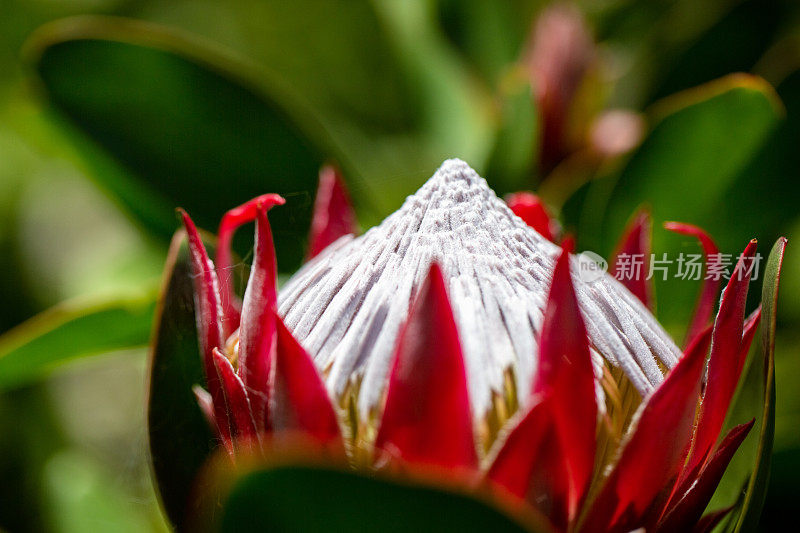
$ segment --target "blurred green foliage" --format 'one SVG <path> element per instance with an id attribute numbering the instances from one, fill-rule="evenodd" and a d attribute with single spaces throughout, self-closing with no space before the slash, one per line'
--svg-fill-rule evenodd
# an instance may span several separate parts
<path id="1" fill-rule="evenodd" d="M 661 231 L 659 223 L 676 219 L 707 227 L 725 253 L 738 254 L 751 237 L 759 238 L 764 257 L 774 239 L 800 226 L 800 5 L 789 0 L 693 0 L 577 2 L 596 40 L 591 71 L 576 95 L 570 122 L 580 141 L 551 173 L 539 166 L 542 119 L 532 97 L 528 65 L 530 34 L 545 2 L 514 0 L 306 0 L 294 2 L 243 0 L 0 0 L 0 292 L 0 492 L 0 527 L 14 531 L 165 530 L 150 481 L 146 450 L 144 345 L 149 341 L 157 288 L 179 204 L 187 208 L 203 228 L 213 230 L 224 210 L 265 191 L 285 194 L 288 206 L 272 213 L 281 269 L 288 274 L 301 262 L 319 165 L 330 159 L 342 165 L 363 228 L 378 222 L 421 184 L 446 157 L 461 157 L 481 172 L 500 193 L 536 188 L 578 236 L 580 247 L 608 254 L 632 210 L 645 201 L 655 217 L 655 252 L 696 252 L 695 242 Z M 800 251 L 789 242 L 777 320 L 774 466 L 761 525 L 767 529 L 791 514 L 800 471 L 800 395 L 793 383 L 800 375 L 797 327 L 800 316 Z M 631 153 L 609 157 L 593 153 L 589 133 L 602 108 L 626 108 L 643 114 L 645 138 Z M 698 285 L 670 280 L 657 283 L 659 319 L 681 339 Z M 242 236 L 236 247 L 247 262 L 249 238 Z"/>

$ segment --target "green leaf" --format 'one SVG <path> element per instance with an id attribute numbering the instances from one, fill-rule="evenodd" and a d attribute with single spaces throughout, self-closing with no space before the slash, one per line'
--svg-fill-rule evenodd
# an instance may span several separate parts
<path id="1" fill-rule="evenodd" d="M 736 4 L 720 5 L 715 6 L 721 11 L 719 19 L 703 32 L 690 38 L 687 46 L 682 47 L 678 57 L 673 57 L 666 61 L 667 57 L 659 57 L 663 68 L 655 67 L 656 75 L 662 78 L 657 81 L 656 98 L 665 97 L 678 91 L 692 87 L 732 72 L 750 72 L 768 47 L 774 43 L 776 32 L 783 17 L 788 16 L 786 7 L 778 3 L 765 3 L 759 0 L 748 0 Z M 661 19 L 662 23 L 670 18 L 666 17 Z M 714 17 L 712 9 L 708 15 Z M 703 27 L 697 26 L 694 31 Z"/>
<path id="2" fill-rule="evenodd" d="M 764 392 L 762 421 L 757 454 L 752 475 L 749 481 L 736 531 L 754 531 L 757 527 L 766 496 L 775 426 L 775 390 L 774 359 L 777 301 L 781 269 L 787 239 L 781 236 L 773 247 L 766 264 L 762 293 L 762 326 L 761 333 L 763 361 L 762 369 Z"/>
<path id="3" fill-rule="evenodd" d="M 492 114 L 490 92 L 464 65 L 457 61 L 443 39 L 430 2 L 423 0 L 386 0 L 374 3 L 396 47 L 402 51 L 403 66 L 413 87 L 420 116 L 418 127 L 419 141 L 441 159 L 460 156 L 480 171 L 491 150 L 495 125 Z M 426 171 L 429 176 L 433 168 Z"/>
<path id="4" fill-rule="evenodd" d="M 325 118 L 357 124 L 373 134 L 404 131 L 412 126 L 417 117 L 408 82 L 401 67 L 399 55 L 377 11 L 376 3 L 371 0 L 304 0 L 300 2 L 288 2 L 284 0 L 199 0 L 165 3 L 158 0 L 145 0 L 132 16 L 187 31 L 223 45 L 235 55 L 263 68 L 265 73 L 308 103 L 316 114 Z"/>
<path id="5" fill-rule="evenodd" d="M 445 34 L 452 43 L 481 74 L 493 84 L 502 78 L 509 66 L 517 62 L 524 54 L 523 46 L 531 31 L 531 24 L 537 4 L 523 0 L 515 0 L 489 3 L 479 0 L 438 0 L 436 4 L 440 23 Z"/>
<path id="6" fill-rule="evenodd" d="M 648 203 L 654 220 L 654 251 L 666 253 L 673 262 L 686 247 L 688 239 L 672 235 L 660 229 L 664 221 L 675 220 L 700 225 L 715 236 L 727 236 L 719 242 L 724 253 L 739 253 L 753 234 L 730 235 L 727 231 L 727 217 L 720 217 L 717 207 L 730 201 L 728 194 L 737 179 L 750 179 L 741 173 L 782 117 L 783 109 L 771 86 L 759 78 L 739 73 L 678 94 L 662 101 L 651 110 L 652 130 L 619 174 L 593 182 L 582 207 L 580 226 L 581 244 L 600 253 L 610 251 L 633 212 L 642 204 Z M 697 292 L 697 284 L 673 278 L 663 281 L 657 275 L 657 293 L 670 296 L 658 301 L 659 317 L 670 325 L 687 323 Z"/>
<path id="7" fill-rule="evenodd" d="M 287 531 L 322 532 L 337 531 L 360 532 L 420 532 L 506 531 L 510 532 L 547 531 L 541 523 L 527 522 L 525 528 L 522 523 L 485 500 L 464 493 L 424 484 L 415 485 L 357 472 L 317 466 L 283 465 L 255 470 L 238 477 L 224 501 L 220 525 L 220 531 Z"/>
<path id="8" fill-rule="evenodd" d="M 147 411 L 150 453 L 154 475 L 163 507 L 171 523 L 179 529 L 184 529 L 186 514 L 190 509 L 191 494 L 197 473 L 215 446 L 214 437 L 196 402 L 192 389 L 195 384 L 205 385 L 197 336 L 190 262 L 185 231 L 179 230 L 173 239 L 165 268 L 163 289 L 157 314 L 150 358 Z"/>
<path id="9" fill-rule="evenodd" d="M 530 85 L 523 71 L 507 76 L 503 89 L 501 108 L 502 120 L 486 168 L 485 177 L 494 190 L 500 195 L 532 187 L 535 173 L 536 149 L 538 138 L 538 122 Z"/>
<path id="10" fill-rule="evenodd" d="M 800 152 L 796 149 L 800 142 L 800 70 L 795 70 L 782 79 L 775 89 L 786 107 L 786 117 L 764 143 L 760 151 L 740 173 L 728 195 L 714 206 L 713 210 L 726 227 L 717 229 L 721 243 L 730 243 L 731 237 L 745 235 L 755 237 L 764 242 L 773 242 L 777 237 L 786 233 L 788 227 L 796 222 L 797 212 L 796 207 L 800 201 L 800 181 L 785 179 L 793 174 L 800 164 Z M 794 303 L 792 298 L 785 303 Z"/>
<path id="11" fill-rule="evenodd" d="M 67 302 L 51 309 L 31 319 L 0 337 L 0 390 L 22 386 L 48 374 L 60 366 L 72 360 L 129 348 L 145 346 L 149 339 L 155 305 L 155 291 L 150 291 L 143 296 L 122 299 L 118 298 L 97 302 Z"/>
<path id="12" fill-rule="evenodd" d="M 625 167 L 614 186 L 605 218 L 610 245 L 616 238 L 616 232 L 643 201 L 652 202 L 652 214 L 657 225 L 666 220 L 678 220 L 698 224 L 714 220 L 714 213 L 706 213 L 708 206 L 723 197 L 731 181 L 754 154 L 782 115 L 782 107 L 772 88 L 760 78 L 744 75 L 733 75 L 671 97 L 656 105 L 651 114 L 662 118 L 656 122 L 649 134 Z"/>
<path id="13" fill-rule="evenodd" d="M 271 217 L 280 266 L 285 272 L 295 269 L 301 262 L 320 165 L 332 157 L 348 167 L 318 122 L 291 96 L 263 77 L 252 74 L 260 71 L 189 39 L 142 22 L 89 17 L 56 22 L 41 29 L 29 43 L 28 54 L 51 104 L 92 139 L 81 146 L 88 160 L 97 166 L 97 179 L 151 230 L 166 241 L 175 230 L 174 207 L 183 206 L 203 228 L 214 229 L 225 211 L 261 193 L 272 192 L 284 195 L 288 203 Z M 97 153 L 98 145 L 128 172 L 110 171 L 114 166 Z M 355 180 L 353 171 L 345 174 Z"/>

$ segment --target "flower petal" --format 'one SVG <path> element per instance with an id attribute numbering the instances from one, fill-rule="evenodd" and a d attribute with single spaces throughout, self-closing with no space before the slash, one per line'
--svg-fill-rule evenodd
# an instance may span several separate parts
<path id="1" fill-rule="evenodd" d="M 214 363 L 222 384 L 228 415 L 229 430 L 235 446 L 240 445 L 247 447 L 252 446 L 257 440 L 257 433 L 250 402 L 242 380 L 237 375 L 229 360 L 217 348 L 213 349 Z"/>
<path id="2" fill-rule="evenodd" d="M 353 234 L 357 232 L 356 216 L 347 193 L 345 185 L 337 168 L 331 165 L 325 165 L 319 172 L 319 183 L 313 211 L 309 240 L 309 248 L 308 259 L 313 258 L 329 245 L 344 235 Z"/>
<path id="3" fill-rule="evenodd" d="M 702 288 L 686 337 L 687 342 L 693 338 L 708 325 L 714 309 L 720 284 L 720 280 L 706 274 L 711 267 L 711 261 L 719 257 L 719 249 L 708 234 L 699 227 L 689 224 L 674 222 L 667 222 L 663 225 L 667 230 L 697 238 L 701 245 L 706 259 L 706 266 Z"/>
<path id="4" fill-rule="evenodd" d="M 623 448 L 619 459 L 608 476 L 594 501 L 582 528 L 583 532 L 617 532 L 628 531 L 644 526 L 642 522 L 655 497 L 666 488 L 677 475 L 688 448 L 699 392 L 701 376 L 710 340 L 710 329 L 692 341 L 682 358 L 642 406 L 634 419 L 632 432 Z"/>
<path id="5" fill-rule="evenodd" d="M 217 274 L 219 279 L 223 313 L 223 329 L 226 337 L 233 333 L 239 326 L 241 303 L 235 293 L 232 277 L 233 266 L 232 261 L 232 241 L 235 231 L 244 224 L 251 222 L 255 219 L 258 205 L 263 205 L 268 208 L 277 205 L 282 205 L 286 202 L 282 197 L 276 194 L 264 194 L 228 211 L 222 218 L 218 232 L 218 244 L 216 256 Z"/>
<path id="6" fill-rule="evenodd" d="M 555 236 L 557 224 L 551 216 L 543 202 L 535 194 L 528 192 L 518 192 L 509 195 L 506 199 L 507 206 L 530 227 L 531 227 L 548 240 L 555 242 Z"/>
<path id="7" fill-rule="evenodd" d="M 554 495 L 554 500 L 568 505 L 563 514 L 574 519 L 586 494 L 594 470 L 597 411 L 594 375 L 586 330 L 573 286 L 570 271 L 570 242 L 564 248 L 556 263 L 543 322 L 539 346 L 539 366 L 532 382 L 532 395 L 548 393 L 552 396 L 553 421 L 558 439 L 559 459 L 565 462 L 565 469 L 568 474 L 568 494 Z"/>
<path id="8" fill-rule="evenodd" d="M 404 329 L 399 338 L 390 375 L 385 406 L 375 445 L 377 461 L 396 458 L 412 463 L 429 465 L 451 469 L 476 469 L 478 464 L 464 363 L 458 335 L 440 267 L 434 262 L 419 293 Z"/>
<path id="9" fill-rule="evenodd" d="M 256 207 L 256 231 L 253 266 L 244 297 L 239 339 L 239 373 L 245 386 L 250 393 L 254 416 L 259 432 L 267 426 L 267 406 L 269 390 L 269 378 L 275 342 L 275 310 L 277 298 L 276 282 L 277 270 L 275 253 L 270 225 L 267 216 L 270 203 L 259 203 Z"/>
<path id="10" fill-rule="evenodd" d="M 195 312 L 200 349 L 202 354 L 208 390 L 212 397 L 215 419 L 223 442 L 229 445 L 230 439 L 229 426 L 222 388 L 214 363 L 213 350 L 222 346 L 224 342 L 221 324 L 221 311 L 218 282 L 214 266 L 208 255 L 194 223 L 185 211 L 179 210 L 187 233 L 193 273 Z"/>
<path id="11" fill-rule="evenodd" d="M 274 432 L 295 431 L 307 434 L 322 444 L 344 449 L 341 432 L 336 412 L 323 382 L 311 358 L 306 351 L 296 340 L 280 318 L 275 314 L 275 321 L 277 328 L 277 337 L 274 366 L 273 387 L 270 397 L 270 420 Z"/>
<path id="12" fill-rule="evenodd" d="M 645 210 L 641 210 L 628 225 L 622 238 L 618 244 L 612 260 L 611 273 L 643 303 L 650 309 L 654 308 L 652 297 L 653 293 L 652 282 L 647 279 L 651 249 L 651 220 L 649 212 Z M 631 262 L 626 265 L 625 261 L 634 260 L 639 257 L 642 261 L 640 270 L 630 269 Z"/>
<path id="13" fill-rule="evenodd" d="M 734 427 L 720 444 L 716 452 L 696 478 L 686 480 L 679 493 L 680 499 L 665 512 L 665 517 L 658 525 L 658 530 L 666 532 L 675 531 L 689 531 L 692 526 L 700 521 L 702 514 L 712 497 L 728 465 L 744 439 L 752 428 L 756 420 L 752 419 L 749 423 Z"/>
<path id="14" fill-rule="evenodd" d="M 740 258 L 724 292 L 714 326 L 711 351 L 708 364 L 707 381 L 698 416 L 691 454 L 684 472 L 690 472 L 697 466 L 705 462 L 718 438 L 744 364 L 740 364 L 744 322 L 744 314 L 750 276 L 750 272 L 746 270 L 746 262 L 755 256 L 756 243 L 753 239 L 748 245 Z"/>

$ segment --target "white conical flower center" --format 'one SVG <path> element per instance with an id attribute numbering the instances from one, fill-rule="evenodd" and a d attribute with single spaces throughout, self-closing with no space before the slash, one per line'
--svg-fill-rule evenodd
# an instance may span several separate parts
<path id="1" fill-rule="evenodd" d="M 433 259 L 442 266 L 464 353 L 474 416 L 483 416 L 491 407 L 493 393 L 503 394 L 505 374 L 511 368 L 519 391 L 527 391 L 538 362 L 537 340 L 558 248 L 520 220 L 474 171 L 461 160 L 446 160 L 433 177 L 393 214 L 359 238 L 342 238 L 301 269 L 281 290 L 278 307 L 287 324 L 325 373 L 332 393 L 340 398 L 351 382 L 360 381 L 358 406 L 363 415 L 380 403 L 398 334 Z M 671 368 L 680 352 L 646 308 L 611 276 L 606 275 L 593 282 L 583 282 L 573 275 L 579 300 L 594 351 L 603 355 L 612 365 L 620 367 L 642 395 L 648 392 L 663 379 L 657 360 Z M 597 367 L 603 364 L 595 352 Z"/>

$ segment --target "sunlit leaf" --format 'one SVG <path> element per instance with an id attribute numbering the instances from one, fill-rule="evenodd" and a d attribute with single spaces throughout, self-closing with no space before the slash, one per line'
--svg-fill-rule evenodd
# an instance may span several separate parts
<path id="1" fill-rule="evenodd" d="M 749 161 L 781 116 L 782 107 L 772 88 L 760 78 L 743 75 L 733 75 L 660 101 L 650 113 L 657 121 L 643 143 L 633 156 L 614 185 L 606 216 L 607 238 L 613 243 L 615 230 L 621 227 L 636 207 L 645 201 L 651 202 L 655 228 L 668 219 L 697 224 L 705 228 L 702 222 L 713 221 L 714 213 L 708 213 L 707 207 L 722 197 L 739 170 Z"/>
<path id="2" fill-rule="evenodd" d="M 583 245 L 598 251 L 608 251 L 621 233 L 626 221 L 640 204 L 649 204 L 654 228 L 661 228 L 665 221 L 674 220 L 698 225 L 715 237 L 723 252 L 734 253 L 745 242 L 755 236 L 756 227 L 744 235 L 732 235 L 727 230 L 727 217 L 719 216 L 719 210 L 708 206 L 721 206 L 730 201 L 729 193 L 737 180 L 749 178 L 741 174 L 782 117 L 783 109 L 773 89 L 762 79 L 747 75 L 733 75 L 665 99 L 651 108 L 652 129 L 618 176 L 609 176 L 593 183 L 583 204 L 579 233 Z M 658 230 L 654 232 L 653 249 L 659 254 L 666 252 L 673 263 L 665 281 L 660 272 L 655 272 L 656 292 L 669 295 L 658 300 L 658 316 L 669 325 L 688 323 L 698 288 L 697 284 L 685 279 L 676 279 L 676 261 L 680 252 L 687 252 L 685 244 L 689 239 Z"/>
<path id="3" fill-rule="evenodd" d="M 155 289 L 141 296 L 112 299 L 96 302 L 67 302 L 40 314 L 0 337 L 0 390 L 23 385 L 46 375 L 66 362 L 85 357 L 146 345 L 149 339 L 155 305 Z"/>

